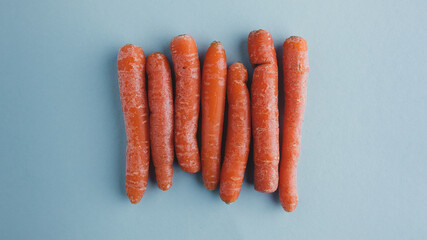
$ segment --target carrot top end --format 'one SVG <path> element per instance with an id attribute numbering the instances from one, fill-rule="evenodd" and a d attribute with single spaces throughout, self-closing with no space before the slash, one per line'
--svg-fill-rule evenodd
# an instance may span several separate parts
<path id="1" fill-rule="evenodd" d="M 288 38 L 287 38 L 284 43 L 283 46 L 285 48 L 290 48 L 295 49 L 301 51 L 307 51 L 307 49 L 308 49 L 306 40 L 304 38 L 297 36 L 292 36 Z"/>
<path id="2" fill-rule="evenodd" d="M 223 44 L 219 41 L 216 41 L 216 40 L 212 42 L 211 45 L 221 45 Z"/>

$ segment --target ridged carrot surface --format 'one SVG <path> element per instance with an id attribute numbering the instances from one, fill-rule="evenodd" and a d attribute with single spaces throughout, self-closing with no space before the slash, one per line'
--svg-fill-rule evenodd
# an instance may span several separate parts
<path id="1" fill-rule="evenodd" d="M 172 39 L 170 46 L 176 79 L 175 92 L 176 90 L 174 109 L 175 113 L 174 117 L 175 121 L 174 138 L 176 155 L 180 166 L 184 171 L 194 173 L 200 171 L 200 159 L 197 138 L 198 119 L 200 106 L 200 91 L 201 79 L 200 64 L 196 44 L 193 38 L 189 35 L 181 35 Z"/>
<path id="2" fill-rule="evenodd" d="M 236 201 L 239 195 L 244 177 L 245 170 L 248 158 L 250 145 L 251 132 L 250 123 L 250 98 L 248 89 L 246 85 L 248 78 L 246 69 L 242 63 L 234 63 L 228 68 L 227 89 L 228 113 L 227 131 L 224 162 L 221 169 L 220 188 L 220 197 L 224 202 L 229 203 Z"/>
<path id="3" fill-rule="evenodd" d="M 145 85 L 145 57 L 142 48 L 129 44 L 122 47 L 119 52 L 117 61 L 120 95 L 126 130 L 127 141 L 126 154 L 126 191 L 131 203 L 135 204 L 140 201 L 146 189 L 148 179 L 149 161 L 150 156 L 149 145 L 149 129 L 147 95 Z"/>
<path id="4" fill-rule="evenodd" d="M 169 189 L 172 185 L 173 175 L 174 148 L 173 143 L 173 96 L 171 72 L 170 66 L 166 56 L 160 53 L 152 53 L 147 58 L 146 68 L 148 79 L 148 97 L 150 113 L 150 134 L 151 154 L 155 169 L 157 183 L 159 188 L 164 191 Z"/>
<path id="5" fill-rule="evenodd" d="M 282 156 L 280 171 L 279 196 L 282 206 L 286 211 L 291 212 L 296 208 L 298 201 L 297 187 L 296 183 L 297 179 L 297 164 L 300 153 L 301 139 L 301 128 L 305 110 L 307 86 L 307 80 L 309 68 L 308 61 L 307 43 L 304 38 L 294 36 L 287 39 L 283 45 L 283 64 L 284 78 L 285 100 L 285 111 L 283 129 Z"/>
<path id="6" fill-rule="evenodd" d="M 201 134 L 202 140 L 201 156 L 203 183 L 208 190 L 214 190 L 218 184 L 220 176 L 221 150 L 221 146 L 223 127 L 224 108 L 225 106 L 226 89 L 227 69 L 226 56 L 222 43 L 214 41 L 207 50 L 205 57 L 202 74 L 202 130 Z"/>
<path id="7" fill-rule="evenodd" d="M 258 30 L 250 33 L 248 39 L 248 47 L 250 62 L 255 67 L 251 87 L 251 99 L 252 127 L 254 143 L 253 145 L 254 151 L 254 183 L 256 191 L 265 192 L 273 192 L 277 189 L 279 180 L 278 171 L 280 155 L 279 148 L 279 132 L 278 89 L 278 71 L 276 55 L 273 40 L 269 32 L 265 30 Z"/>

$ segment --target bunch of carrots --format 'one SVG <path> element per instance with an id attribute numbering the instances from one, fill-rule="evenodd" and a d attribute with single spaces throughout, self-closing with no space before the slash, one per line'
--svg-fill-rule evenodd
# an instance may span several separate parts
<path id="1" fill-rule="evenodd" d="M 120 94 L 125 123 L 127 140 L 126 163 L 126 191 L 131 203 L 139 203 L 147 187 L 150 152 L 154 165 L 158 187 L 166 192 L 172 185 L 173 173 L 173 163 L 175 155 L 181 168 L 186 172 L 195 173 L 201 170 L 205 187 L 209 190 L 215 190 L 219 184 L 221 199 L 228 204 L 237 200 L 243 181 L 250 148 L 251 132 L 253 139 L 254 167 L 254 186 L 257 191 L 269 193 L 279 190 L 280 201 L 285 210 L 291 212 L 296 208 L 298 200 L 296 185 L 296 172 L 301 142 L 301 130 L 306 100 L 306 87 L 308 72 L 307 44 L 303 38 L 292 36 L 283 43 L 283 63 L 285 102 L 284 107 L 283 138 L 281 150 L 279 144 L 278 73 L 278 65 L 273 40 L 270 33 L 265 30 L 258 30 L 250 33 L 248 37 L 248 49 L 250 62 L 254 69 L 250 93 L 247 86 L 248 76 L 245 66 L 241 62 L 234 63 L 227 68 L 226 54 L 223 45 L 215 40 L 207 50 L 202 70 L 200 65 L 196 43 L 190 35 L 180 35 L 172 39 L 170 47 L 175 75 L 175 99 L 170 65 L 167 58 L 161 53 L 152 53 L 146 59 L 142 48 L 129 44 L 122 47 L 118 55 L 118 71 Z M 226 133 L 225 156 L 221 167 L 221 150 L 226 99 L 228 106 L 228 116 Z M 197 138 L 198 120 L 201 111 L 201 142 L 200 153 Z"/>

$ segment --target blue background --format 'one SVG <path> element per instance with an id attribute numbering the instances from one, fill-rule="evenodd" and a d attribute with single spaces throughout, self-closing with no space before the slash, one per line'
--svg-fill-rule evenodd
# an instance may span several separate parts
<path id="1" fill-rule="evenodd" d="M 0 8 L 0 239 L 9 239 L 229 239 L 421 239 L 427 236 L 427 176 L 427 112 L 426 16 L 427 6 L 425 1 L 285 1 L 147 1 L 15 1 L 1 0 Z M 116 56 L 120 45 L 132 43 L 142 46 L 147 55 L 156 51 L 164 52 L 170 60 L 169 42 L 174 36 L 184 33 L 192 34 L 198 44 L 201 60 L 211 41 L 220 40 L 224 45 L 229 63 L 242 60 L 252 74 L 246 47 L 248 32 L 264 27 L 272 33 L 280 60 L 283 40 L 292 35 L 303 35 L 309 43 L 310 68 L 307 109 L 303 129 L 303 143 L 299 166 L 298 184 L 300 201 L 295 213 L 287 213 L 282 210 L 276 194 L 265 194 L 254 191 L 251 179 L 245 180 L 239 200 L 231 205 L 223 204 L 218 195 L 218 191 L 210 192 L 203 187 L 200 174 L 186 174 L 175 165 L 174 185 L 168 192 L 158 190 L 152 175 L 146 193 L 139 205 L 131 205 L 124 192 L 125 133 L 117 83 Z"/>

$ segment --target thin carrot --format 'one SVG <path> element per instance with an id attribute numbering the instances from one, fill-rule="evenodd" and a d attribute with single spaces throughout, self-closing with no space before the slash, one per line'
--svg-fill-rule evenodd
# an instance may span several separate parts
<path id="1" fill-rule="evenodd" d="M 226 92 L 226 84 L 227 72 L 226 55 L 223 47 L 220 42 L 214 41 L 207 50 L 205 57 L 202 74 L 202 145 L 201 152 L 202 174 L 205 187 L 209 190 L 214 190 L 218 185 L 220 174 L 221 144 L 223 128 L 223 122 L 225 102 Z"/>
<path id="2" fill-rule="evenodd" d="M 250 33 L 248 39 L 248 46 L 250 62 L 255 67 L 251 86 L 252 116 L 252 126 L 254 142 L 254 182 L 255 190 L 262 192 L 272 192 L 276 191 L 278 184 L 278 171 L 280 154 L 279 150 L 278 93 L 278 71 L 276 55 L 273 40 L 269 32 L 265 30 L 258 30 Z"/>
<path id="3" fill-rule="evenodd" d="M 243 180 L 249 152 L 251 132 L 250 125 L 250 99 L 248 89 L 246 85 L 248 78 L 246 68 L 239 62 L 231 65 L 228 70 L 227 87 L 228 113 L 227 131 L 224 162 L 221 169 L 220 190 L 220 197 L 224 202 L 229 203 L 236 201 L 240 193 Z"/>
<path id="4" fill-rule="evenodd" d="M 307 45 L 306 40 L 301 37 L 294 36 L 287 39 L 283 45 L 283 64 L 284 78 L 285 100 L 285 112 L 283 130 L 282 155 L 282 159 L 280 171 L 279 196 L 282 206 L 286 211 L 291 212 L 296 208 L 298 202 L 297 185 L 296 187 L 297 175 L 297 164 L 300 153 L 301 137 L 301 127 L 303 120 L 305 108 L 308 71 L 309 71 Z"/>
<path id="5" fill-rule="evenodd" d="M 157 183 L 159 188 L 164 191 L 168 190 L 172 186 L 173 174 L 173 163 L 174 159 L 173 136 L 173 95 L 171 73 L 170 65 L 165 55 L 157 52 L 150 54 L 147 58 L 146 68 L 148 79 L 148 95 L 150 114 L 150 138 L 152 158 L 155 168 Z"/>
<path id="6" fill-rule="evenodd" d="M 119 52 L 117 61 L 120 95 L 126 130 L 127 141 L 126 160 L 126 192 L 131 203 L 135 204 L 140 201 L 146 189 L 148 178 L 149 160 L 150 156 L 149 141 L 149 131 L 147 95 L 145 85 L 145 57 L 142 48 L 129 44 L 122 47 Z"/>
<path id="7" fill-rule="evenodd" d="M 175 114 L 175 130 L 174 134 L 175 146 L 175 150 L 180 167 L 187 172 L 194 173 L 200 171 L 200 160 L 197 139 L 197 132 L 200 103 L 200 84 L 201 80 L 200 67 L 196 43 L 190 35 L 181 35 L 172 39 L 170 45 L 176 79 Z"/>

